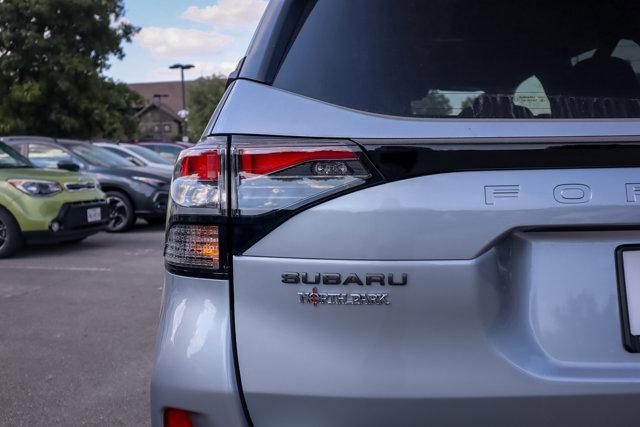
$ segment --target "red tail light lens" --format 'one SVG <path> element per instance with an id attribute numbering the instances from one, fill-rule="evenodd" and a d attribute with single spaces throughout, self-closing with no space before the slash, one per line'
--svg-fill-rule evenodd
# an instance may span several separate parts
<path id="1" fill-rule="evenodd" d="M 357 160 L 357 154 L 346 147 L 338 147 L 326 147 L 299 149 L 296 151 L 291 151 L 295 148 L 281 147 L 274 147 L 270 149 L 248 148 L 242 149 L 240 156 L 241 168 L 242 173 L 246 175 L 268 175 L 303 163 L 315 161 L 321 161 L 328 162 L 342 160 Z"/>
<path id="2" fill-rule="evenodd" d="M 187 150 L 180 158 L 178 165 L 180 169 L 180 176 L 184 177 L 187 176 L 196 178 L 200 180 L 217 180 L 219 172 L 219 154 L 217 150 L 195 150 L 192 152 Z"/>

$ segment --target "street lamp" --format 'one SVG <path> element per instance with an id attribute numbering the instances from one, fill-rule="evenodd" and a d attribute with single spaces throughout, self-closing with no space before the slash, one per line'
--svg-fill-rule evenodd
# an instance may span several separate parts
<path id="1" fill-rule="evenodd" d="M 181 79 L 182 104 L 182 109 L 179 113 L 179 115 L 183 121 L 183 140 L 187 130 L 186 127 L 186 120 L 188 113 L 186 106 L 185 88 L 184 79 L 184 70 L 194 68 L 194 65 L 190 64 L 175 64 L 168 67 L 171 69 L 180 69 Z"/>

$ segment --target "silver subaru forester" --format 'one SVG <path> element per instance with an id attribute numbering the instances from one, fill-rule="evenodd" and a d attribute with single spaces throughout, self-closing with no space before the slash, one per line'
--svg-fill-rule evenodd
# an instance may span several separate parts
<path id="1" fill-rule="evenodd" d="M 166 281 L 151 393 L 154 426 L 640 426 L 640 1 L 549 0 L 518 2 L 511 0 L 272 0 L 200 143 L 179 156 L 173 179 L 165 249 Z"/>

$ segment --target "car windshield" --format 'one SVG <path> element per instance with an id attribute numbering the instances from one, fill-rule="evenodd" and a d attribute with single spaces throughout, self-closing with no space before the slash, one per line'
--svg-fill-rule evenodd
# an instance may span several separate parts
<path id="1" fill-rule="evenodd" d="M 147 148 L 139 146 L 133 145 L 127 145 L 126 148 L 130 150 L 147 161 L 152 163 L 156 163 L 169 165 L 173 164 L 171 162 L 153 151 Z"/>
<path id="2" fill-rule="evenodd" d="M 32 166 L 28 159 L 27 159 L 11 148 L 5 144 L 0 143 L 0 168 L 23 168 L 32 167 Z"/>
<path id="3" fill-rule="evenodd" d="M 105 149 L 87 144 L 67 144 L 66 147 L 74 153 L 82 158 L 89 163 L 95 166 L 116 167 L 129 167 L 133 166 L 133 163 Z"/>

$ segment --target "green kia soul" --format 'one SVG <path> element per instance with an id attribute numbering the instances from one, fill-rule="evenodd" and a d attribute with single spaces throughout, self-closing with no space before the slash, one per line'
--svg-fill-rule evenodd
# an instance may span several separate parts
<path id="1" fill-rule="evenodd" d="M 71 242 L 79 241 L 103 229 L 109 221 L 109 211 L 105 196 L 100 189 L 98 183 L 91 177 L 70 171 L 47 169 L 36 169 L 27 159 L 5 144 L 0 142 L 0 258 L 11 256 L 25 243 L 38 243 Z"/>

